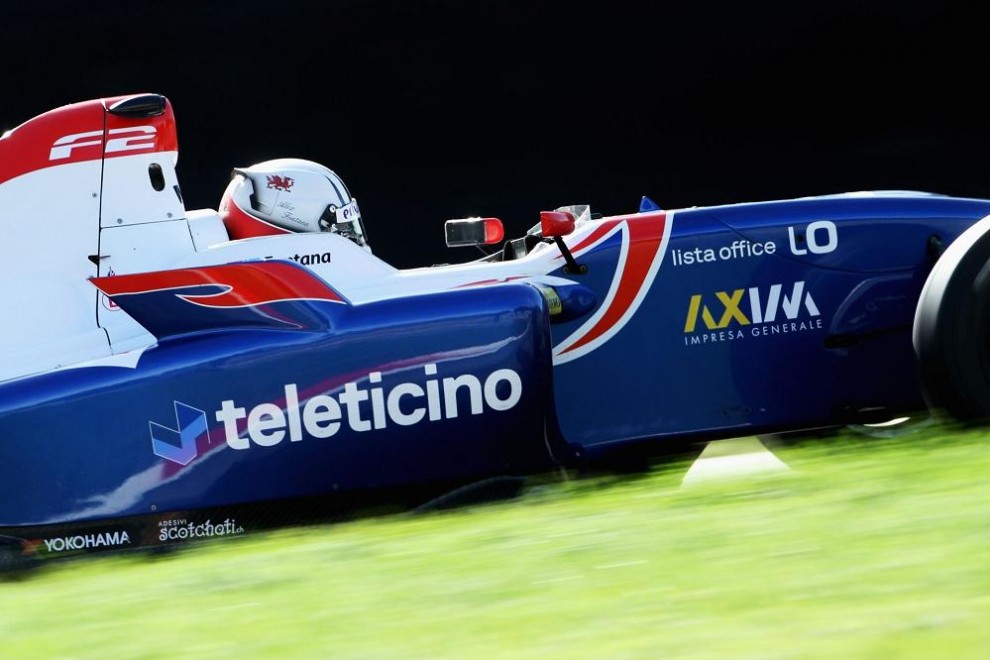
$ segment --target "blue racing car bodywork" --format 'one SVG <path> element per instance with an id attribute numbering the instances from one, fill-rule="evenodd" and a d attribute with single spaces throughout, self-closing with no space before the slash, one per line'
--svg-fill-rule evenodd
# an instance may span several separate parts
<path id="1" fill-rule="evenodd" d="M 981 219 L 990 214 L 990 202 L 908 191 L 873 191 L 757 203 L 661 210 L 646 199 L 638 212 L 596 218 L 584 206 L 546 212 L 538 228 L 471 263 L 399 271 L 337 234 L 283 235 L 232 240 L 216 212 L 184 211 L 173 174 L 176 148 L 171 105 L 157 94 L 105 99 L 55 109 L 0 139 L 0 156 L 18 151 L 23 168 L 0 167 L 0 201 L 32 195 L 45 212 L 65 226 L 59 237 L 14 232 L 14 245 L 67 241 L 60 263 L 46 264 L 31 312 L 47 320 L 28 331 L 8 333 L 8 373 L 0 380 L 0 539 L 19 558 L 132 548 L 237 534 L 298 513 L 352 507 L 381 498 L 426 498 L 491 478 L 668 454 L 704 440 L 878 421 L 943 405 L 964 418 L 983 414 L 982 401 L 963 401 L 971 387 L 954 376 L 971 355 L 978 366 L 985 358 L 958 328 L 978 321 L 954 319 L 943 299 L 970 285 L 986 259 Z M 77 187 L 78 202 L 45 211 L 47 184 L 88 180 Z M 88 217 L 83 201 L 93 198 L 134 201 L 105 203 Z"/>

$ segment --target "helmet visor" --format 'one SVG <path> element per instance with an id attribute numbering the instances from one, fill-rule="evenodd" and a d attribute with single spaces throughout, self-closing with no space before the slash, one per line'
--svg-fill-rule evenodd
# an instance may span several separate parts
<path id="1" fill-rule="evenodd" d="M 350 239 L 363 246 L 367 241 L 358 204 L 356 199 L 352 199 L 349 203 L 340 207 L 329 205 L 321 218 L 321 223 L 325 231 L 335 232 Z"/>

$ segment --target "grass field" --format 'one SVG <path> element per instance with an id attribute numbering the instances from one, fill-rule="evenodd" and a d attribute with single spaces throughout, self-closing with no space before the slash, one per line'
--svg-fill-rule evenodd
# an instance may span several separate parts
<path id="1" fill-rule="evenodd" d="M 396 516 L 279 532 L 199 545 L 162 557 L 126 556 L 72 561 L 0 583 L 0 656 L 13 658 L 298 657 L 365 658 L 454 657 L 591 658 L 987 658 L 990 654 L 990 451 L 986 431 L 953 432 L 938 428 L 903 439 L 876 440 L 846 437 L 780 447 L 776 454 L 793 469 L 681 487 L 687 464 L 667 464 L 639 478 L 561 481 L 535 490 L 515 501 L 418 516 Z"/>

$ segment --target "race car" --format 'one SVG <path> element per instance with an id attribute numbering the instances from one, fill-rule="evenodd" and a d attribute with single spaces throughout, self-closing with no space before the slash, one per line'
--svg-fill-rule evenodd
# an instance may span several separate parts
<path id="1" fill-rule="evenodd" d="M 310 163 L 288 158 L 238 172 L 217 209 L 185 210 L 176 168 L 178 144 L 173 106 L 163 95 L 146 93 L 69 104 L 33 118 L 0 137 L 0 198 L 6 247 L 2 288 L 7 310 L 0 350 L 0 545 L 9 558 L 49 558 L 234 535 L 312 515 L 386 501 L 413 504 L 473 485 L 584 466 L 622 466 L 723 438 L 876 422 L 929 410 L 973 421 L 990 413 L 986 351 L 990 200 L 907 191 L 875 191 L 669 210 L 644 197 L 631 212 L 603 217 L 581 204 L 541 212 L 527 235 L 506 241 L 498 218 L 454 219 L 445 224 L 448 246 L 478 245 L 484 256 L 464 263 L 397 270 L 369 250 L 356 202 L 335 177 Z M 299 195 L 306 177 L 336 191 L 332 204 Z"/>

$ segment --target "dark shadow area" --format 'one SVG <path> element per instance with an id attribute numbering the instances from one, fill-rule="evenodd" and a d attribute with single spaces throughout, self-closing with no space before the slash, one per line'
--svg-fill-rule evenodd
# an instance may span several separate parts
<path id="1" fill-rule="evenodd" d="M 361 202 L 375 252 L 398 267 L 473 259 L 475 251 L 445 249 L 441 224 L 447 218 L 482 215 L 502 217 L 511 236 L 521 235 L 548 208 L 583 202 L 606 214 L 633 212 L 642 194 L 669 208 L 869 189 L 921 189 L 963 196 L 990 196 L 990 184 L 979 162 L 990 141 L 980 109 L 982 23 L 946 2 L 800 3 L 655 3 L 626 0 L 587 4 L 548 0 L 345 0 L 276 3 L 245 1 L 234 6 L 185 2 L 151 3 L 97 9 L 65 1 L 6 8 L 0 39 L 5 66 L 0 131 L 58 105 L 103 96 L 151 90 L 169 96 L 176 109 L 180 142 L 179 172 L 188 208 L 216 207 L 232 168 L 284 155 L 318 160 L 340 173 Z"/>

